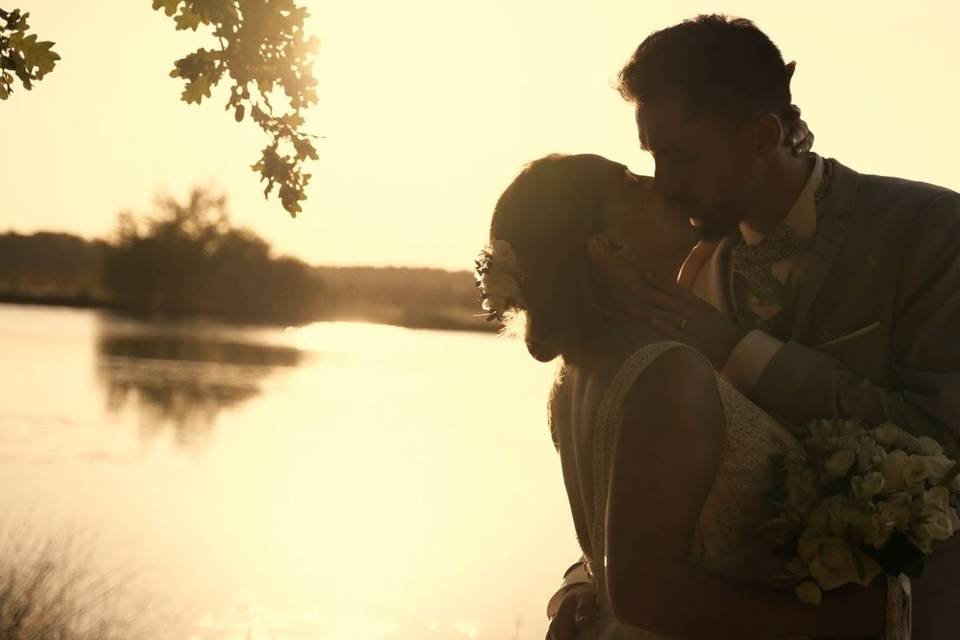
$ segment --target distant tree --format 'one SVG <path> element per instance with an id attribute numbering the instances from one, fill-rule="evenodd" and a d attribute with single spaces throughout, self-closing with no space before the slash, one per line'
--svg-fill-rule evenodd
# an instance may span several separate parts
<path id="1" fill-rule="evenodd" d="M 38 40 L 37 34 L 28 34 L 29 29 L 28 20 L 30 13 L 23 13 L 19 10 L 8 11 L 0 8 L 0 99 L 7 100 L 14 90 L 14 76 L 19 79 L 24 89 L 31 90 L 34 82 L 42 79 L 47 73 L 51 72 L 60 56 L 52 50 L 54 42 Z"/>
<path id="2" fill-rule="evenodd" d="M 137 218 L 128 212 L 119 214 L 114 249 L 105 260 L 104 283 L 121 305 L 146 313 L 168 312 L 183 313 L 202 304 L 203 277 L 208 256 L 216 250 L 217 240 L 228 226 L 224 197 L 195 188 L 183 205 L 169 196 L 157 200 L 157 215 Z"/>
<path id="3" fill-rule="evenodd" d="M 312 57 L 320 46 L 317 37 L 305 37 L 303 26 L 308 13 L 293 0 L 153 0 L 152 7 L 173 18 L 178 30 L 196 30 L 201 24 L 212 28 L 218 47 L 201 48 L 176 61 L 170 76 L 183 79 L 185 83 L 181 98 L 188 103 L 200 103 L 223 78 L 228 77 L 231 84 L 226 107 L 239 123 L 248 114 L 272 139 L 251 169 L 260 173 L 262 182 L 266 182 L 265 197 L 277 186 L 282 206 L 294 217 L 301 209 L 300 202 L 306 199 L 305 190 L 311 176 L 301 170 L 304 161 L 318 157 L 310 135 L 301 131 L 303 121 L 301 110 L 317 102 L 316 81 L 312 75 Z M 274 111 L 274 104 L 278 99 L 287 101 L 289 107 L 281 111 Z"/>
<path id="4" fill-rule="evenodd" d="M 157 200 L 157 214 L 137 217 L 128 212 L 120 214 L 113 244 L 108 250 L 104 264 L 104 286 L 119 306 L 147 314 L 202 315 L 226 319 L 262 322 L 300 322 L 315 318 L 323 303 L 320 293 L 320 282 L 306 265 L 298 260 L 272 257 L 269 244 L 250 230 L 231 226 L 224 197 L 201 188 L 195 188 L 184 203 L 168 196 Z"/>

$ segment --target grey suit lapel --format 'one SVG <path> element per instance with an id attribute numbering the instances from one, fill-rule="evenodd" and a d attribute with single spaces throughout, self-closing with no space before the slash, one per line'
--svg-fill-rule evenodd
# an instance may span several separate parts
<path id="1" fill-rule="evenodd" d="M 797 339 L 808 330 L 811 320 L 810 311 L 812 304 L 823 285 L 842 245 L 847 231 L 847 215 L 854 207 L 860 175 L 831 158 L 825 162 L 831 162 L 833 172 L 827 193 L 818 206 L 817 230 L 814 244 L 804 259 L 803 268 L 794 305 L 793 322 L 790 333 L 791 339 Z"/>

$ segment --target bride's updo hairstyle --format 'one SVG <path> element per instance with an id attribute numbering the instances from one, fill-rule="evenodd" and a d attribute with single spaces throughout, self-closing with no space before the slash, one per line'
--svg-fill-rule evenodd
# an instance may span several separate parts
<path id="1" fill-rule="evenodd" d="M 588 239 L 604 227 L 603 212 L 605 203 L 617 181 L 623 181 L 626 167 L 598 155 L 551 155 L 534 161 L 525 167 L 498 200 L 492 219 L 490 235 L 491 247 L 510 245 L 507 251 L 516 262 L 521 299 L 507 304 L 507 309 L 486 308 L 522 319 L 525 340 L 529 353 L 539 361 L 548 362 L 561 355 L 568 359 L 575 358 L 581 346 L 598 297 L 602 295 L 587 252 Z M 492 264 L 496 264 L 497 254 L 487 254 Z"/>

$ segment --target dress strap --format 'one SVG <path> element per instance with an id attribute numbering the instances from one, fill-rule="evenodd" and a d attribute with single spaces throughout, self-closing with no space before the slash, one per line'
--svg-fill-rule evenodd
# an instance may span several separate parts
<path id="1" fill-rule="evenodd" d="M 593 522 L 591 527 L 593 552 L 591 560 L 596 566 L 590 567 L 596 581 L 598 590 L 604 589 L 605 539 L 605 516 L 613 445 L 621 423 L 623 403 L 641 373 L 655 360 L 665 352 L 678 347 L 691 348 L 687 345 L 674 341 L 661 341 L 643 346 L 627 358 L 617 371 L 603 395 L 596 414 L 594 428 L 593 470 L 594 494 Z"/>

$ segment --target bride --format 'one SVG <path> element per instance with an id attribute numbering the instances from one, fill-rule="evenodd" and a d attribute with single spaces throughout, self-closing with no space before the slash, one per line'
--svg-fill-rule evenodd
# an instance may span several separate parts
<path id="1" fill-rule="evenodd" d="M 652 178 L 634 175 L 622 165 L 594 155 L 551 156 L 530 163 L 502 195 L 493 214 L 489 244 L 477 264 L 485 310 L 508 324 L 522 324 L 526 345 L 532 357 L 545 362 L 562 357 L 562 367 L 549 401 L 550 427 L 558 451 L 575 528 L 593 583 L 599 614 L 590 624 L 589 638 L 683 638 L 868 637 L 883 633 L 886 586 L 881 578 L 867 587 L 843 587 L 827 593 L 820 605 L 804 605 L 790 589 L 776 587 L 784 568 L 757 539 L 758 527 L 770 517 L 771 457 L 796 444 L 786 430 L 714 372 L 712 364 L 697 351 L 659 336 L 654 324 L 632 321 L 629 306 L 640 273 L 671 280 L 696 239 L 694 230 L 654 192 Z"/>

